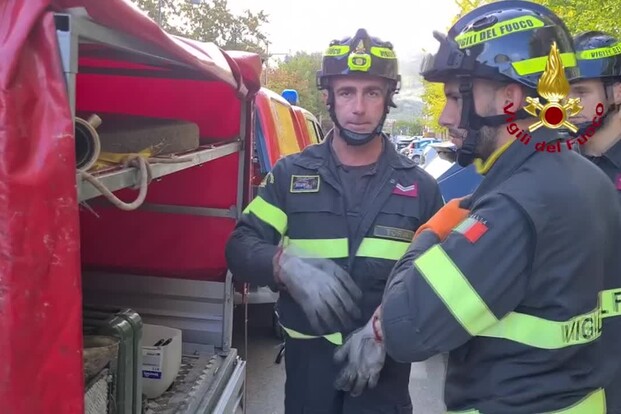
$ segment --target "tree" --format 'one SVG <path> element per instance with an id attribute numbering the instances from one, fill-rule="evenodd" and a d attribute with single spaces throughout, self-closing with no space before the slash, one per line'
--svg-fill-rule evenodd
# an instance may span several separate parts
<path id="1" fill-rule="evenodd" d="M 311 112 L 319 118 L 328 119 L 329 115 L 324 104 L 321 91 L 316 88 L 316 73 L 321 67 L 321 63 L 322 53 L 315 53 L 298 52 L 293 56 L 288 57 L 285 61 L 280 63 L 277 67 L 268 69 L 266 87 L 280 94 L 283 89 L 296 89 L 298 92 L 300 105 Z"/>
<path id="2" fill-rule="evenodd" d="M 424 124 L 423 120 L 419 119 L 413 119 L 408 121 L 401 120 L 397 120 L 394 124 L 393 130 L 395 135 L 400 135 L 400 134 L 412 136 L 423 136 Z"/>
<path id="3" fill-rule="evenodd" d="M 423 102 L 425 102 L 424 116 L 427 125 L 434 129 L 440 134 L 444 134 L 447 129 L 440 126 L 439 121 L 440 116 L 446 101 L 442 83 L 433 83 L 423 80 Z M 452 18 L 451 26 L 459 20 L 463 15 L 484 4 L 492 2 L 489 0 L 454 0 L 460 9 L 459 13 Z"/>
<path id="4" fill-rule="evenodd" d="M 208 1 L 186 0 L 130 0 L 149 15 L 149 17 L 158 22 L 163 29 L 169 33 L 186 37 L 205 42 L 212 42 L 226 50 L 240 50 L 258 53 L 265 59 L 268 43 L 267 36 L 261 31 L 261 26 L 269 21 L 267 15 L 262 11 L 254 13 L 247 10 L 241 15 L 234 15 L 228 8 L 227 0 L 212 0 Z"/>
<path id="5" fill-rule="evenodd" d="M 579 0 L 533 0 L 551 9 L 564 21 L 573 36 L 586 30 L 601 30 L 621 37 L 621 28 L 618 24 L 618 18 L 621 14 L 621 2 L 598 0 L 589 1 Z M 441 84 L 434 84 L 423 81 L 424 92 L 423 97 L 426 106 L 424 112 L 428 121 L 428 125 L 438 126 L 439 117 L 445 102 Z M 454 17 L 452 24 L 468 12 L 481 5 L 493 2 L 489 0 L 455 0 L 460 9 L 459 14 Z"/>

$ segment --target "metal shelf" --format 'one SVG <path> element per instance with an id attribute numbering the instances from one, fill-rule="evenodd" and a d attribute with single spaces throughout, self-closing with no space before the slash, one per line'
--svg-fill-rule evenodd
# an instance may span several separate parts
<path id="1" fill-rule="evenodd" d="M 241 143 L 237 141 L 217 146 L 200 149 L 198 151 L 181 154 L 178 157 L 192 157 L 192 160 L 184 163 L 154 163 L 150 165 L 153 179 L 159 178 L 179 171 L 211 161 L 231 154 L 240 151 L 241 147 Z M 96 178 L 107 188 L 111 191 L 116 191 L 125 188 L 132 187 L 140 182 L 139 170 L 135 168 L 129 168 L 115 167 L 112 169 L 104 170 L 96 174 L 91 174 Z M 92 184 L 81 179 L 79 172 L 76 177 L 78 184 L 78 200 L 83 201 L 102 195 Z"/>
<path id="2" fill-rule="evenodd" d="M 97 45 L 102 48 L 94 52 L 96 56 L 107 56 L 178 71 L 189 76 L 193 69 L 169 55 L 140 40 L 93 22 L 88 17 L 75 13 L 55 13 L 55 20 L 57 36 L 63 68 L 65 75 L 72 116 L 75 120 L 75 106 L 76 76 L 78 72 L 78 54 L 92 54 L 93 50 L 81 51 L 80 46 L 86 44 Z M 241 140 L 217 146 L 202 147 L 195 151 L 177 155 L 181 157 L 193 157 L 192 161 L 181 163 L 156 163 L 150 164 L 153 180 L 236 152 L 240 152 L 240 174 L 243 170 L 243 161 L 244 155 L 243 146 L 245 109 L 242 109 L 241 126 Z M 93 174 L 110 192 L 135 186 L 140 178 L 138 168 L 125 168 L 118 166 Z M 78 196 L 80 202 L 102 195 L 93 185 L 83 179 L 78 171 L 76 175 Z M 146 72 L 144 76 L 154 76 Z"/>

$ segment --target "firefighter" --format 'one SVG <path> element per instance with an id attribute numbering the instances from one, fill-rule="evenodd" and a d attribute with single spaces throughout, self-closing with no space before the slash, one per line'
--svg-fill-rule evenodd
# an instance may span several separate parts
<path id="1" fill-rule="evenodd" d="M 333 359 L 334 350 L 342 343 L 342 338 L 365 323 L 379 305 L 391 268 L 406 250 L 419 226 L 432 217 L 443 204 L 438 185 L 431 176 L 406 157 L 400 155 L 381 129 L 400 85 L 397 58 L 391 44 L 369 35 L 365 29 L 359 29 L 353 37 L 331 42 L 323 56 L 321 69 L 317 74 L 317 86 L 322 92 L 334 126 L 322 143 L 307 147 L 300 153 L 287 156 L 278 161 L 259 189 L 258 196 L 248 205 L 227 244 L 225 257 L 236 280 L 279 289 L 277 308 L 279 319 L 285 333 L 285 413 L 290 414 L 315 413 L 336 414 L 413 412 L 408 388 L 411 365 L 387 360 L 383 367 L 383 376 L 375 388 L 355 397 L 336 389 L 334 383 L 340 368 Z"/>
<path id="2" fill-rule="evenodd" d="M 579 128 L 574 134 L 573 145 L 580 146 L 580 152 L 604 171 L 615 184 L 618 190 L 621 190 L 621 115 L 619 111 L 621 100 L 621 45 L 615 37 L 600 31 L 589 31 L 574 37 L 574 46 L 576 50 L 578 65 L 580 69 L 580 75 L 571 79 L 571 90 L 570 97 L 579 98 L 582 109 L 578 115 L 569 119 Z"/>
<path id="3" fill-rule="evenodd" d="M 579 128 L 574 134 L 573 144 L 580 148 L 580 152 L 602 170 L 614 184 L 621 201 L 621 115 L 619 111 L 621 102 L 621 45 L 616 38 L 609 34 L 599 31 L 588 31 L 574 37 L 574 43 L 580 75 L 571 79 L 571 97 L 580 99 L 582 110 L 578 115 L 570 119 Z M 619 372 L 607 390 L 608 414 L 621 414 L 621 372 Z"/>
<path id="4" fill-rule="evenodd" d="M 621 334 L 621 205 L 609 202 L 616 197 L 614 185 L 591 163 L 566 147 L 562 152 L 540 151 L 541 145 L 555 149 L 561 144 L 559 130 L 545 126 L 531 131 L 526 143 L 514 137 L 505 109 L 512 107 L 511 123 L 526 131 L 538 121 L 524 106 L 537 96 L 536 88 L 553 100 L 570 90 L 568 81 L 577 71 L 571 36 L 562 21 L 549 9 L 528 1 L 499 1 L 479 7 L 459 19 L 446 36 L 434 33 L 440 44 L 437 54 L 423 62 L 422 74 L 427 81 L 443 83 L 447 100 L 440 119 L 461 148 L 458 161 L 465 166 L 473 161 L 485 178 L 471 196 L 449 202 L 427 223 L 420 228 L 404 256 L 399 260 L 390 276 L 382 302 L 365 326 L 349 336 L 334 358 L 347 363 L 339 379 L 341 390 L 371 387 L 386 356 L 402 362 L 422 361 L 436 354 L 449 353 L 444 400 L 450 413 L 526 413 L 605 414 L 605 387 L 618 369 Z"/>

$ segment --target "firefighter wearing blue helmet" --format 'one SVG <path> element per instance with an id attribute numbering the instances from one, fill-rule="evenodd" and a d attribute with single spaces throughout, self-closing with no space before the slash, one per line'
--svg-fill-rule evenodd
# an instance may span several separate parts
<path id="1" fill-rule="evenodd" d="M 601 31 L 588 31 L 574 36 L 574 43 L 580 74 L 571 79 L 571 97 L 580 99 L 582 111 L 570 120 L 579 127 L 573 134 L 573 146 L 580 149 L 581 153 L 603 171 L 614 184 L 617 190 L 618 197 L 621 202 L 621 117 L 619 111 L 621 107 L 621 44 L 616 37 Z M 621 369 L 607 389 L 608 414 L 621 414 Z"/>
<path id="2" fill-rule="evenodd" d="M 437 354 L 449 353 L 444 399 L 450 413 L 521 414 L 531 413 L 606 414 L 606 392 L 620 392 L 606 389 L 619 367 L 619 344 L 621 340 L 621 210 L 613 184 L 601 171 L 575 151 L 537 151 L 539 141 L 554 149 L 565 138 L 558 129 L 547 126 L 530 130 L 540 120 L 530 115 L 541 79 L 569 90 L 569 80 L 578 72 L 570 33 L 560 19 L 550 10 L 533 2 L 508 0 L 483 5 L 462 17 L 445 36 L 436 34 L 441 43 L 438 52 L 424 62 L 422 74 L 429 81 L 443 83 L 447 100 L 440 119 L 461 147 L 459 162 L 464 165 L 475 162 L 484 179 L 469 197 L 450 201 L 417 231 L 406 253 L 393 268 L 381 303 L 365 326 L 350 335 L 335 356 L 347 363 L 342 372 L 344 388 L 372 385 L 387 356 L 402 362 L 423 361 Z M 511 108 L 512 123 L 531 137 L 529 143 L 515 139 L 506 123 L 506 108 Z"/>
<path id="3" fill-rule="evenodd" d="M 286 372 L 285 395 L 285 414 L 320 413 L 324 414 L 413 413 L 409 392 L 410 364 L 397 362 L 389 357 L 382 361 L 381 376 L 375 378 L 371 388 L 354 387 L 345 391 L 337 380 L 342 364 L 333 358 L 334 352 L 348 334 L 365 324 L 379 304 L 391 269 L 408 247 L 415 231 L 438 211 L 443 202 L 436 181 L 411 160 L 399 154 L 381 128 L 399 83 L 397 60 L 392 45 L 369 35 L 363 28 L 352 37 L 331 43 L 324 54 L 322 66 L 317 78 L 319 88 L 323 90 L 335 126 L 322 143 L 306 147 L 303 151 L 280 159 L 259 189 L 258 194 L 244 211 L 227 245 L 226 252 L 227 261 L 235 279 L 261 286 L 268 285 L 280 292 L 276 310 L 285 335 L 284 357 Z"/>

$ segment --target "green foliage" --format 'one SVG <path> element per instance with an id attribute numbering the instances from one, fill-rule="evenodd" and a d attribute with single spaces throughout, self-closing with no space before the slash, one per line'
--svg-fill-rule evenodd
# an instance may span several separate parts
<path id="1" fill-rule="evenodd" d="M 409 121 L 399 120 L 394 123 L 393 130 L 393 135 L 407 135 L 412 136 L 417 135 L 422 136 L 424 128 L 424 121 L 421 119 L 414 119 Z"/>
<path id="2" fill-rule="evenodd" d="M 543 5 L 554 11 L 565 23 L 573 35 L 589 30 L 601 30 L 621 37 L 621 25 L 618 24 L 618 20 L 621 15 L 621 2 L 614 0 L 535 0 L 535 2 Z M 438 121 L 445 102 L 442 90 L 442 84 L 432 84 L 424 81 L 424 87 L 423 100 L 426 106 L 424 111 L 428 124 L 433 128 L 440 129 Z M 460 7 L 460 13 L 453 18 L 451 24 L 455 23 L 460 17 L 475 8 L 487 3 L 491 3 L 491 0 L 456 0 L 456 4 Z"/>
<path id="3" fill-rule="evenodd" d="M 618 36 L 621 35 L 621 28 L 618 23 L 619 16 L 621 16 L 621 2 L 610 0 L 591 0 L 587 1 L 567 0 L 536 0 L 536 2 L 549 8 L 562 18 L 573 35 L 579 34 L 581 32 L 591 30 L 601 30 Z"/>
<path id="4" fill-rule="evenodd" d="M 316 117 L 328 120 L 329 116 L 324 104 L 321 91 L 316 88 L 316 73 L 321 67 L 321 53 L 314 53 L 298 52 L 294 55 L 288 57 L 276 67 L 267 69 L 267 78 L 266 87 L 280 94 L 283 89 L 297 89 L 299 96 L 299 105 L 313 113 Z"/>
<path id="5" fill-rule="evenodd" d="M 194 4 L 189 0 L 130 0 L 144 11 L 165 30 L 169 33 L 207 42 L 212 42 L 226 50 L 240 50 L 258 53 L 265 58 L 268 43 L 268 39 L 261 29 L 262 25 L 268 22 L 268 17 L 262 10 L 255 14 L 247 10 L 242 15 L 234 15 L 228 8 L 227 0 L 209 0 Z"/>

